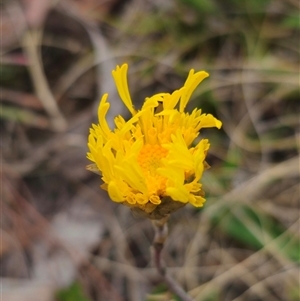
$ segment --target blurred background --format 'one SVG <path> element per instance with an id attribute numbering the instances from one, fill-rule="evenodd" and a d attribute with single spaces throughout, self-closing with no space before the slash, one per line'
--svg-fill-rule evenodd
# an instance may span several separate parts
<path id="1" fill-rule="evenodd" d="M 165 1 L 117 0 L 2 0 L 1 5 L 1 148 L 2 152 L 1 179 L 1 245 L 0 249 L 2 301 L 156 301 L 179 300 L 166 289 L 151 264 L 150 248 L 153 238 L 153 229 L 149 220 L 133 216 L 129 209 L 111 202 L 101 189 L 99 176 L 86 171 L 87 136 L 91 123 L 97 121 L 97 108 L 101 94 L 108 92 L 111 104 L 109 120 L 118 114 L 130 116 L 117 95 L 111 73 L 117 64 L 128 63 L 130 92 L 137 108 L 144 98 L 159 92 L 170 92 L 182 86 L 190 69 L 206 70 L 210 75 L 193 94 L 189 109 L 200 107 L 206 113 L 212 113 L 224 123 L 222 129 L 203 130 L 201 136 L 211 139 L 211 147 L 207 160 L 212 167 L 204 174 L 203 183 L 207 201 L 202 210 L 188 205 L 171 216 L 164 256 L 170 272 L 196 301 L 300 301 L 299 159 L 299 2 L 295 0 L 259 0 L 249 1 L 227 0 L 169 0 Z"/>

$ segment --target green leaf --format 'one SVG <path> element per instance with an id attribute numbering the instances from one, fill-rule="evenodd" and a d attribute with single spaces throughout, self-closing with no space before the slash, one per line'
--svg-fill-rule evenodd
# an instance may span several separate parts
<path id="1" fill-rule="evenodd" d="M 286 17 L 283 21 L 282 23 L 283 27 L 294 29 L 299 29 L 300 27 L 300 22 L 299 15 L 293 15 Z"/>
<path id="2" fill-rule="evenodd" d="M 264 247 L 268 244 L 274 244 L 276 252 L 280 253 L 284 256 L 293 261 L 300 262 L 300 241 L 289 234 L 285 229 L 285 228 L 269 216 L 255 208 L 244 205 L 235 205 L 233 209 L 228 207 L 224 208 L 223 210 L 213 217 L 213 222 L 222 228 L 222 230 L 239 241 L 258 250 Z"/>
<path id="3" fill-rule="evenodd" d="M 210 13 L 214 12 L 216 8 L 213 2 L 209 0 L 200 0 L 202 1 L 196 0 L 180 0 L 182 3 L 187 5 L 190 6 L 195 9 L 200 13 Z"/>
<path id="4" fill-rule="evenodd" d="M 61 290 L 56 293 L 56 299 L 59 301 L 91 301 L 91 300 L 84 296 L 83 290 L 79 283 L 75 282 L 69 287 L 65 289 Z"/>

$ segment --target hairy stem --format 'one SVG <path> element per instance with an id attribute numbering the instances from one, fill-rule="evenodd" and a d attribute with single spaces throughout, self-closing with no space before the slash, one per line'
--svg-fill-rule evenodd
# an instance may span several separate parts
<path id="1" fill-rule="evenodd" d="M 162 279 L 166 284 L 171 292 L 178 296 L 182 301 L 194 301 L 173 278 L 166 272 L 166 268 L 163 264 L 162 259 L 162 252 L 164 245 L 166 239 L 168 234 L 168 228 L 167 226 L 168 216 L 160 220 L 153 220 L 153 224 L 155 231 L 155 235 L 153 243 L 153 260 L 158 272 Z"/>

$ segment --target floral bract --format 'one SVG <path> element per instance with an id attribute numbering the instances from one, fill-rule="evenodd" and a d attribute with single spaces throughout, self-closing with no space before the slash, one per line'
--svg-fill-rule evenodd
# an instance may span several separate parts
<path id="1" fill-rule="evenodd" d="M 100 102 L 98 113 L 99 124 L 93 124 L 91 128 L 88 143 L 89 151 L 87 155 L 88 159 L 95 163 L 104 183 L 101 187 L 106 190 L 113 201 L 137 208 L 146 213 L 150 213 L 163 204 L 162 200 L 167 199 L 174 203 L 180 202 L 180 206 L 189 203 L 197 207 L 201 207 L 205 201 L 200 180 L 206 165 L 205 158 L 210 145 L 207 139 L 201 139 L 194 147 L 192 144 L 202 128 L 215 127 L 220 128 L 222 123 L 210 114 L 202 114 L 200 109 L 195 109 L 190 113 L 185 112 L 186 106 L 190 99 L 192 93 L 202 80 L 209 76 L 205 71 L 198 72 L 190 71 L 183 87 L 171 93 L 160 93 L 146 98 L 140 110 L 134 108 L 130 95 L 127 82 L 127 75 L 128 65 L 124 64 L 111 72 L 113 76 L 121 99 L 133 117 L 126 122 L 122 116 L 115 117 L 115 129 L 110 129 L 106 120 L 106 115 L 111 103 L 107 102 L 108 94 L 104 94 Z"/>

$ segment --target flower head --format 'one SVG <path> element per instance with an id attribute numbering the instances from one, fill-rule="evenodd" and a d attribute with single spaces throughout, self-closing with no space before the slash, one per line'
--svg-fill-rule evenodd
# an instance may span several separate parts
<path id="1" fill-rule="evenodd" d="M 202 114 L 200 109 L 195 109 L 190 113 L 184 111 L 194 89 L 209 75 L 203 71 L 198 72 L 190 71 L 183 87 L 171 93 L 160 93 L 146 98 L 140 110 L 134 108 L 130 95 L 127 82 L 127 75 L 128 65 L 124 64 L 112 71 L 119 95 L 124 104 L 133 116 L 126 122 L 122 116 L 115 117 L 115 129 L 111 130 L 106 120 L 106 115 L 111 103 L 107 102 L 108 94 L 104 94 L 100 102 L 98 113 L 99 124 L 92 124 L 88 140 L 89 151 L 86 157 L 92 161 L 102 177 L 104 183 L 101 187 L 107 191 L 112 200 L 129 206 L 151 218 L 160 218 L 189 203 L 197 207 L 202 207 L 205 200 L 200 181 L 203 172 L 208 166 L 205 160 L 206 155 L 210 145 L 208 139 L 201 139 L 195 146 L 193 143 L 202 128 L 215 127 L 220 128 L 222 123 L 210 114 Z"/>

